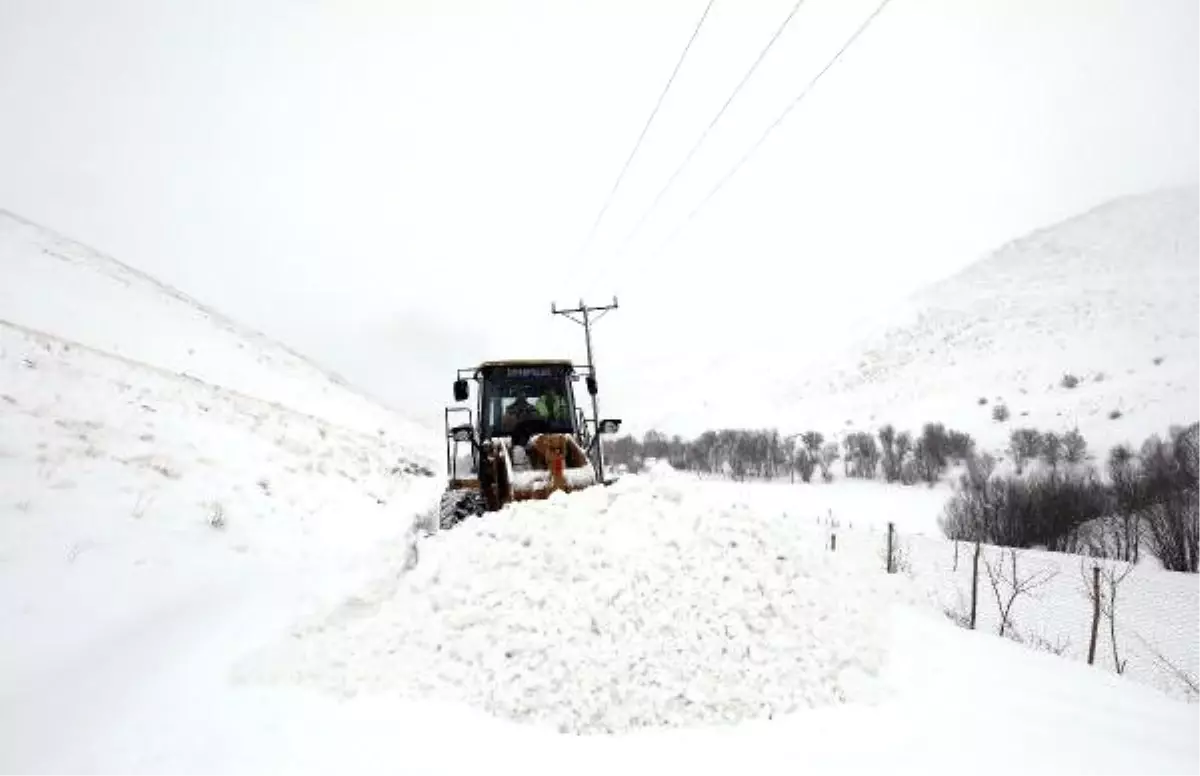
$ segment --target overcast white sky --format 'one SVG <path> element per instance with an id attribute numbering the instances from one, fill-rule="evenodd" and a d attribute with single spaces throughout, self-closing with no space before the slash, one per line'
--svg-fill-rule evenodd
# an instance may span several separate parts
<path id="1" fill-rule="evenodd" d="M 378 1 L 0 0 L 0 205 L 132 264 L 323 361 L 383 399 L 435 418 L 449 397 L 453 369 L 489 357 L 582 354 L 582 331 L 549 313 L 550 302 L 622 300 L 596 331 L 606 410 L 642 431 L 682 394 L 701 395 L 714 357 L 746 372 L 747 386 L 781 378 L 850 317 L 955 271 L 1008 239 L 1111 198 L 1198 179 L 1199 92 L 1196 0 L 895 0 L 733 180 L 664 248 L 663 242 L 877 4 L 877 0 L 805 0 L 791 27 L 634 242 L 626 237 L 795 0 L 718 0 L 588 253 L 580 255 L 586 236 L 706 0 Z M 771 360 L 756 374 L 743 361 L 760 353 Z"/>

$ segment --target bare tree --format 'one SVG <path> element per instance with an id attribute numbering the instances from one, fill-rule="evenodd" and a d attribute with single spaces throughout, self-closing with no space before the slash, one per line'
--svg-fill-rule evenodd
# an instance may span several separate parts
<path id="1" fill-rule="evenodd" d="M 1008 450 L 1014 463 L 1018 475 L 1023 473 L 1025 464 L 1030 461 L 1036 459 L 1041 451 L 1043 442 L 1043 438 L 1040 432 L 1031 428 L 1020 428 L 1013 431 L 1010 436 L 1010 442 Z"/>
<path id="2" fill-rule="evenodd" d="M 1077 428 L 1073 428 L 1064 434 L 1062 438 L 1063 452 L 1063 459 L 1070 464 L 1078 464 L 1082 463 L 1088 459 L 1087 446 L 1086 440 Z"/>
<path id="3" fill-rule="evenodd" d="M 828 442 L 821 448 L 819 461 L 822 477 L 825 482 L 831 482 L 833 478 L 831 467 L 836 460 L 840 457 L 839 448 L 836 442 Z"/>
<path id="4" fill-rule="evenodd" d="M 814 472 L 817 465 L 817 461 L 810 453 L 807 449 L 801 449 L 796 453 L 795 462 L 795 469 L 800 472 L 803 483 L 810 483 Z"/>
<path id="5" fill-rule="evenodd" d="M 1117 546 L 1117 555 L 1128 561 L 1138 561 L 1140 532 L 1138 511 L 1144 500 L 1142 479 L 1135 468 L 1136 456 L 1128 446 L 1118 445 L 1111 450 L 1108 460 L 1108 469 L 1116 512 L 1120 519 L 1120 524 L 1113 538 Z"/>
<path id="6" fill-rule="evenodd" d="M 1052 471 L 1056 471 L 1064 456 L 1064 445 L 1062 440 L 1055 432 L 1046 432 L 1042 437 L 1042 442 L 1040 452 L 1040 456 L 1051 469 Z"/>
<path id="7" fill-rule="evenodd" d="M 896 430 L 891 424 L 887 424 L 878 430 L 878 438 L 880 442 L 881 462 L 885 480 L 890 483 L 899 479 L 900 466 L 896 453 L 895 446 Z"/>
<path id="8" fill-rule="evenodd" d="M 985 567 L 997 602 L 1001 617 L 998 635 L 1003 636 L 1010 622 L 1011 611 L 1018 598 L 1047 583 L 1057 575 L 1057 570 L 1047 569 L 1021 578 L 1018 568 L 1018 551 L 1014 549 L 1001 549 L 999 560 L 995 566 L 985 557 Z M 1010 558 L 1011 572 L 1006 572 L 1004 561 L 1006 553 Z M 1001 588 L 1006 588 L 1002 593 Z"/>

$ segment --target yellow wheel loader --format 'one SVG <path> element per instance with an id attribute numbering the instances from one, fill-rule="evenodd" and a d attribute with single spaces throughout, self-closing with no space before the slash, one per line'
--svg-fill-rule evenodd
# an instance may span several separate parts
<path id="1" fill-rule="evenodd" d="M 441 500 L 439 527 L 446 530 L 468 517 L 498 510 L 509 502 L 546 498 L 555 491 L 572 492 L 613 481 L 605 480 L 600 435 L 618 433 L 620 419 L 588 420 L 576 401 L 574 388 L 582 375 L 593 400 L 597 389 L 594 375 L 587 366 L 578 368 L 569 360 L 511 360 L 485 362 L 477 367 L 459 370 L 454 386 L 454 398 L 459 405 L 445 408 L 448 484 Z M 471 381 L 477 384 L 475 408 L 462 404 L 469 401 Z M 454 425 L 451 419 L 467 421 Z"/>

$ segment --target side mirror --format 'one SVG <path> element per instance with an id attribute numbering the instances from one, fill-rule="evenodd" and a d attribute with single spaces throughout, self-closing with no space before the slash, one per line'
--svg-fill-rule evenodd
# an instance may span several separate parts
<path id="1" fill-rule="evenodd" d="M 619 431 L 622 421 L 619 419 L 606 419 L 599 422 L 599 434 L 615 434 Z"/>
<path id="2" fill-rule="evenodd" d="M 455 401 L 466 401 L 469 397 L 469 387 L 466 379 L 459 379 L 454 382 L 454 395 Z"/>
<path id="3" fill-rule="evenodd" d="M 474 429 L 469 425 L 461 425 L 455 427 L 450 430 L 450 436 L 457 442 L 463 442 L 470 443 L 474 441 Z"/>
<path id="4" fill-rule="evenodd" d="M 595 376 L 590 374 L 586 376 L 586 384 L 588 393 L 594 396 L 597 394 L 598 390 L 597 382 Z"/>

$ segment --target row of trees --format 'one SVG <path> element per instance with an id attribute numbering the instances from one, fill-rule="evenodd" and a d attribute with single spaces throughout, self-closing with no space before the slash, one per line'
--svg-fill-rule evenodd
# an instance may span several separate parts
<path id="1" fill-rule="evenodd" d="M 1009 453 L 1013 457 L 1014 473 L 996 474 L 996 461 L 989 455 L 969 456 L 942 519 L 942 529 L 949 538 L 1015 547 L 1044 546 L 1048 549 L 1114 557 L 1136 562 L 1144 542 L 1168 570 L 1197 572 L 1200 556 L 1200 423 L 1185 428 L 1173 427 L 1166 438 L 1153 434 L 1136 450 L 1123 444 L 1112 449 L 1105 460 L 1103 474 L 1090 461 L 1082 437 L 1038 432 L 1025 429 L 1013 433 Z M 1044 465 L 1030 467 L 1035 460 Z"/>
<path id="2" fill-rule="evenodd" d="M 905 483 L 936 482 L 952 463 L 960 463 L 974 452 L 975 442 L 968 434 L 927 423 L 918 436 L 886 424 L 876 434 L 853 432 L 840 441 L 827 441 L 822 432 L 811 430 L 801 434 L 782 436 L 777 429 L 756 430 L 732 429 L 705 432 L 692 441 L 650 430 L 641 440 L 629 435 L 606 442 L 606 460 L 636 472 L 647 458 L 667 460 L 674 468 L 708 475 L 723 474 L 735 479 L 788 477 L 809 483 L 818 473 L 825 482 L 833 480 L 835 464 L 841 460 L 843 476 Z"/>

